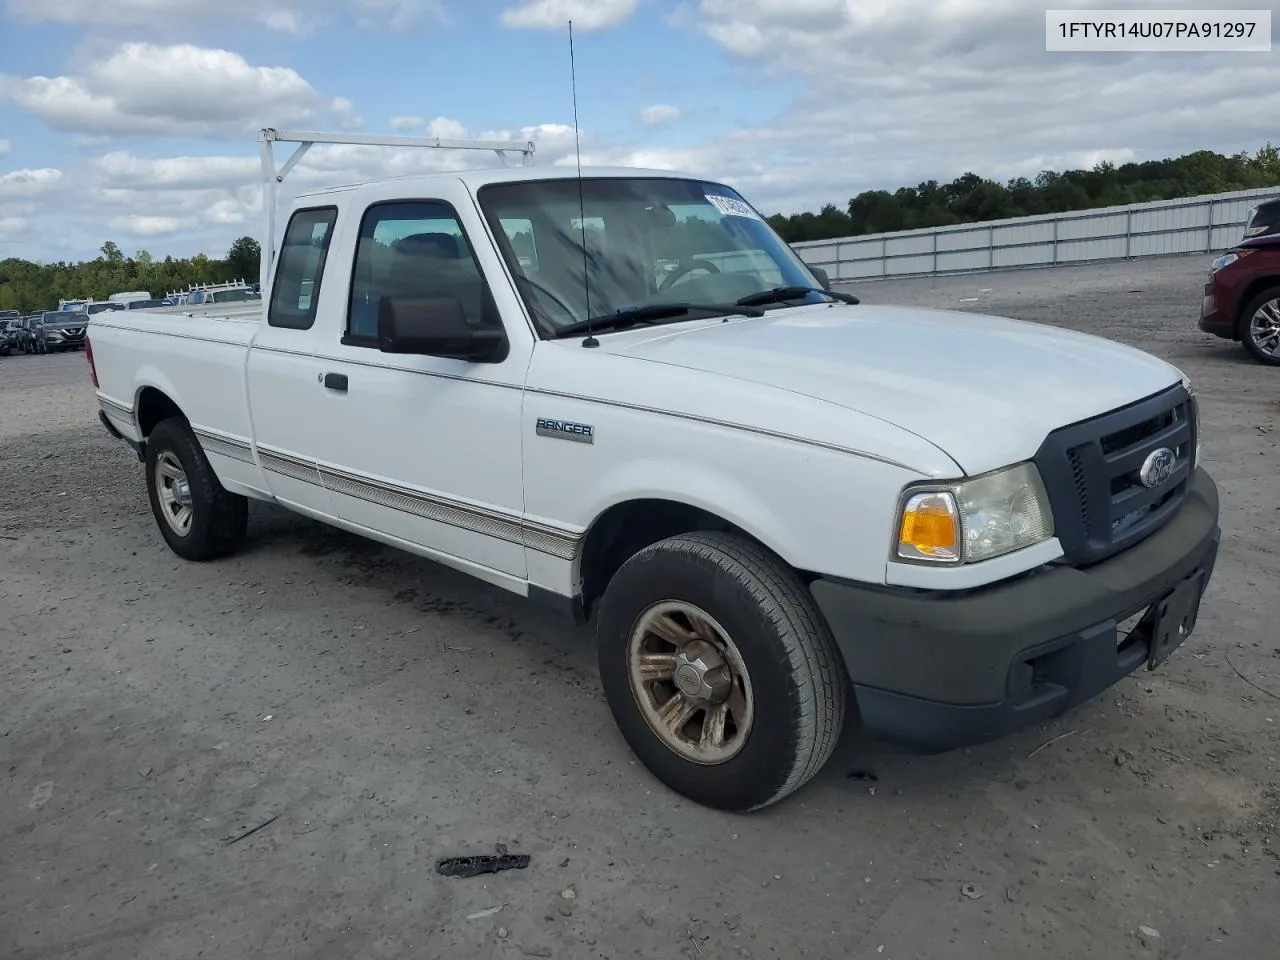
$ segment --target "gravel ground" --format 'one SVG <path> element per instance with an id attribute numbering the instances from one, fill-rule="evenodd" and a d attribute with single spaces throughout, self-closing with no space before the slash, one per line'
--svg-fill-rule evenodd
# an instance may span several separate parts
<path id="1" fill-rule="evenodd" d="M 259 504 L 252 509 L 250 540 L 239 556 L 208 566 L 177 561 L 153 529 L 138 463 L 98 425 L 82 354 L 0 358 L 0 880 L 0 958 L 196 958 L 785 958 L 1274 958 L 1280 898 L 1279 650 L 1277 637 L 1278 373 L 1194 329 L 1204 258 L 1179 258 L 1130 264 L 859 285 L 864 300 L 975 309 L 1083 329 L 1143 346 L 1184 366 L 1204 399 L 1205 453 L 1223 493 L 1224 549 L 1194 637 L 1157 673 L 1140 673 L 1059 720 L 980 748 L 922 759 L 868 744 L 851 728 L 827 771 L 790 801 L 751 817 L 728 817 L 691 805 L 658 786 L 626 751 L 599 692 L 589 632 L 459 574 Z M 533 857 L 528 869 L 475 879 L 444 879 L 433 873 L 436 857 L 492 852 L 498 844 Z"/>

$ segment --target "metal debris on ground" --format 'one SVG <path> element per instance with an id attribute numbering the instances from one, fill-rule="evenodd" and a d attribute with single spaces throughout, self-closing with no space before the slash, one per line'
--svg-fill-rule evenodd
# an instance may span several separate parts
<path id="1" fill-rule="evenodd" d="M 256 826 L 247 830 L 236 836 L 227 839 L 225 842 L 228 846 L 236 843 L 256 833 L 277 820 L 279 815 L 275 814 Z"/>
<path id="2" fill-rule="evenodd" d="M 972 900 L 976 900 L 983 897 L 985 893 L 979 886 L 973 883 L 964 883 L 961 887 L 961 892 L 964 897 Z"/>
<path id="3" fill-rule="evenodd" d="M 436 866 L 437 872 L 443 876 L 465 878 L 512 869 L 526 869 L 531 859 L 529 855 L 485 855 L 481 856 L 444 858 L 437 861 Z"/>
<path id="4" fill-rule="evenodd" d="M 472 921 L 494 915 L 502 910 L 504 905 L 500 905 L 502 904 L 473 913 L 467 916 L 467 921 Z"/>

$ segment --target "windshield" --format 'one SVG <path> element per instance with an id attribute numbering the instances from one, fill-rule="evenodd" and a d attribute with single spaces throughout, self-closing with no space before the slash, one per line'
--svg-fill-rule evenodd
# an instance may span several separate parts
<path id="1" fill-rule="evenodd" d="M 740 195 L 724 185 L 688 179 L 621 178 L 581 180 L 582 208 L 577 178 L 489 184 L 478 191 L 479 202 L 529 307 L 548 335 L 577 322 L 649 305 L 668 303 L 732 303 L 740 298 L 782 286 L 820 286 L 800 259 Z M 790 299 L 788 303 L 824 301 L 824 294 L 814 292 Z"/>
<path id="2" fill-rule="evenodd" d="M 261 295 L 248 289 L 236 289 L 234 290 L 217 291 L 210 296 L 210 301 L 217 303 L 238 302 L 261 299 Z"/>

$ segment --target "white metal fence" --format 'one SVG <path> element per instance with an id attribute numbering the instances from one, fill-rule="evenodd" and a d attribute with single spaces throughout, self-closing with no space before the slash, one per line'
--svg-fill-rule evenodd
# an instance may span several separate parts
<path id="1" fill-rule="evenodd" d="M 1276 187 L 1088 210 L 791 244 L 807 263 L 824 268 L 835 282 L 1055 265 L 1185 253 L 1204 253 L 1220 250 L 1240 241 L 1249 208 L 1264 199 L 1280 196 L 1280 187 Z"/>

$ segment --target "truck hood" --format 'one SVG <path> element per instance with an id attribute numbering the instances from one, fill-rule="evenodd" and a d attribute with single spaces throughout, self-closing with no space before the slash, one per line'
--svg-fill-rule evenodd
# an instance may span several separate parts
<path id="1" fill-rule="evenodd" d="M 610 352 L 774 387 L 848 408 L 898 426 L 933 443 L 971 475 L 1031 458 L 1050 431 L 1141 399 L 1180 382 L 1178 369 L 1144 352 L 1101 338 L 1035 323 L 961 312 L 871 305 L 819 304 L 773 311 L 760 318 L 646 329 L 611 339 Z"/>

